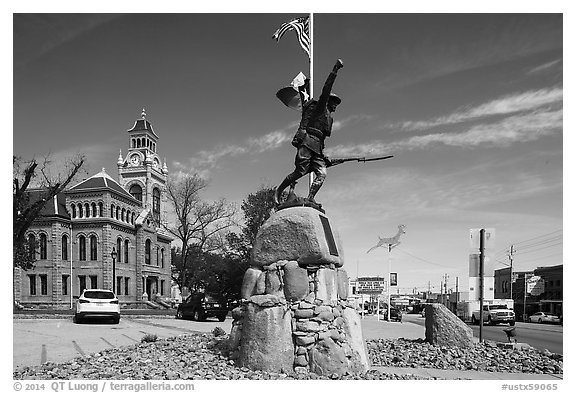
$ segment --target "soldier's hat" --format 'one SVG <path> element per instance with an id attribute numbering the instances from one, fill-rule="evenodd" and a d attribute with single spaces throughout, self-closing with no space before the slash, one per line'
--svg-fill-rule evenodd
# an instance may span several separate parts
<path id="1" fill-rule="evenodd" d="M 342 101 L 340 97 L 335 94 L 331 93 L 329 97 L 329 100 L 331 100 L 335 101 L 336 105 L 339 105 L 341 102 Z"/>

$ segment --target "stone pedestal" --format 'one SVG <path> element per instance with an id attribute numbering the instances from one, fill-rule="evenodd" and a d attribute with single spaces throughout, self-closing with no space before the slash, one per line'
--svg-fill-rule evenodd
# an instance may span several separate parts
<path id="1" fill-rule="evenodd" d="M 252 369 L 280 372 L 312 372 L 323 375 L 366 372 L 370 366 L 360 324 L 360 317 L 352 305 L 348 303 L 348 276 L 342 267 L 344 263 L 340 239 L 326 215 L 308 207 L 285 208 L 272 215 L 259 231 L 253 253 L 252 265 L 245 274 L 242 289 L 242 305 L 232 311 L 233 320 L 230 338 L 231 358 L 236 359 L 238 365 Z"/>

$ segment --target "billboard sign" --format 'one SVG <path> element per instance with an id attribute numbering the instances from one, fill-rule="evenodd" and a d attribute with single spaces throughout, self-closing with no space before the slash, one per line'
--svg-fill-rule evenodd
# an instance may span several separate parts
<path id="1" fill-rule="evenodd" d="M 376 277 L 362 277 L 357 279 L 357 294 L 380 294 L 384 292 L 386 288 L 386 284 L 384 278 Z"/>
<path id="2" fill-rule="evenodd" d="M 542 280 L 540 276 L 531 276 L 533 277 L 528 277 L 526 281 L 526 292 L 533 296 L 538 296 L 544 293 L 544 280 Z"/>
<path id="3" fill-rule="evenodd" d="M 390 286 L 397 286 L 397 273 L 390 273 Z"/>

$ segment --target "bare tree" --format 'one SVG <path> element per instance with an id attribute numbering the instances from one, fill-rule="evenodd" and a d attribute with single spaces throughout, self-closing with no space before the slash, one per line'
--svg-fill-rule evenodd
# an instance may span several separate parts
<path id="1" fill-rule="evenodd" d="M 207 182 L 197 174 L 191 174 L 176 178 L 172 177 L 167 184 L 167 190 L 168 198 L 173 206 L 176 217 L 175 226 L 166 229 L 181 242 L 181 248 L 176 249 L 175 268 L 173 272 L 173 277 L 181 289 L 193 281 L 194 262 L 202 258 L 208 253 L 221 249 L 222 243 L 222 236 L 227 229 L 234 225 L 233 218 L 235 214 L 234 208 L 223 199 L 212 202 L 203 201 L 199 193 L 207 187 Z"/>
<path id="2" fill-rule="evenodd" d="M 47 155 L 40 164 L 34 159 L 24 163 L 19 157 L 13 156 L 13 260 L 14 266 L 27 270 L 34 266 L 33 250 L 30 250 L 25 238 L 25 234 L 35 219 L 39 217 L 40 213 L 48 201 L 65 189 L 68 185 L 78 174 L 86 160 L 84 155 L 79 154 L 66 160 L 63 172 L 56 175 L 51 174 L 52 163 Z M 36 198 L 30 198 L 30 192 L 33 187 L 37 191 Z"/>

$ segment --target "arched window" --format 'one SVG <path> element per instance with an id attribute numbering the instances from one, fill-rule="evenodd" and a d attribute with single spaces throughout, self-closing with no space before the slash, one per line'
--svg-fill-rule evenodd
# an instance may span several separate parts
<path id="1" fill-rule="evenodd" d="M 154 188 L 153 191 L 153 215 L 154 219 L 158 222 L 160 222 L 160 192 L 158 188 Z"/>
<path id="2" fill-rule="evenodd" d="M 92 217 L 96 217 L 98 216 L 97 211 L 96 204 L 94 202 L 91 204 L 92 210 Z"/>
<path id="3" fill-rule="evenodd" d="M 103 217 L 104 215 L 104 211 L 103 204 L 104 203 L 100 202 L 98 204 L 98 212 L 99 217 Z"/>
<path id="4" fill-rule="evenodd" d="M 130 187 L 129 192 L 136 200 L 141 201 L 142 201 L 142 189 L 140 185 L 136 184 L 135 184 Z"/>
<path id="5" fill-rule="evenodd" d="M 117 262 L 121 262 L 122 258 L 122 240 L 121 238 L 117 238 L 117 246 L 116 244 L 117 252 Z"/>
<path id="6" fill-rule="evenodd" d="M 124 243 L 124 262 L 127 263 L 129 262 L 129 241 L 127 238 Z"/>
<path id="7" fill-rule="evenodd" d="M 131 220 L 131 224 L 134 224 L 135 213 L 132 213 Z"/>
<path id="8" fill-rule="evenodd" d="M 131 215 L 130 210 L 127 210 L 126 213 L 126 222 L 129 223 L 130 223 L 130 217 Z"/>
<path id="9" fill-rule="evenodd" d="M 165 261 L 164 256 L 165 258 L 164 252 L 164 248 L 162 248 L 161 251 L 161 267 L 164 268 L 165 266 Z"/>
<path id="10" fill-rule="evenodd" d="M 135 139 L 132 138 L 131 143 L 132 141 L 132 148 L 135 148 L 136 147 L 136 143 Z"/>
<path id="11" fill-rule="evenodd" d="M 121 211 L 119 206 L 117 207 L 116 208 L 116 217 L 114 218 L 119 219 L 120 219 L 120 211 Z"/>
<path id="12" fill-rule="evenodd" d="M 86 218 L 89 218 L 90 216 L 90 207 L 88 203 L 85 203 L 85 212 Z"/>
<path id="13" fill-rule="evenodd" d="M 123 222 L 127 220 L 125 218 L 126 216 L 126 209 L 124 208 L 122 208 L 121 213 L 121 219 Z"/>
<path id="14" fill-rule="evenodd" d="M 97 260 L 97 239 L 95 235 L 92 235 L 90 238 L 90 260 Z"/>
<path id="15" fill-rule="evenodd" d="M 40 233 L 40 259 L 43 260 L 47 259 L 47 238 L 46 234 L 42 233 L 41 235 Z"/>
<path id="16" fill-rule="evenodd" d="M 158 267 L 160 263 L 159 252 L 159 247 L 156 247 L 156 264 Z"/>
<path id="17" fill-rule="evenodd" d="M 115 205 L 113 204 L 111 204 L 111 212 L 110 217 L 113 218 L 114 218 L 115 210 Z"/>
<path id="18" fill-rule="evenodd" d="M 78 208 L 78 212 L 79 218 L 83 218 L 83 208 L 81 203 L 80 202 L 77 206 Z"/>
<path id="19" fill-rule="evenodd" d="M 86 238 L 82 235 L 80 235 L 78 239 L 79 243 L 79 260 L 81 261 L 85 261 L 86 259 Z"/>
<path id="20" fill-rule="evenodd" d="M 29 234 L 28 237 L 28 245 L 27 243 L 28 249 L 28 255 L 31 261 L 32 260 L 36 260 L 36 240 L 34 234 Z"/>
<path id="21" fill-rule="evenodd" d="M 72 218 L 76 218 L 76 205 L 74 204 L 71 205 L 72 213 Z"/>
<path id="22" fill-rule="evenodd" d="M 62 256 L 62 260 L 66 261 L 67 259 L 68 261 L 68 236 L 63 234 L 61 244 Z"/>
<path id="23" fill-rule="evenodd" d="M 141 143 L 140 139 L 137 139 L 136 143 L 137 141 L 137 147 L 140 148 L 141 147 Z"/>
<path id="24" fill-rule="evenodd" d="M 151 242 L 148 238 L 145 243 L 145 263 L 149 265 L 150 263 L 151 265 Z"/>

